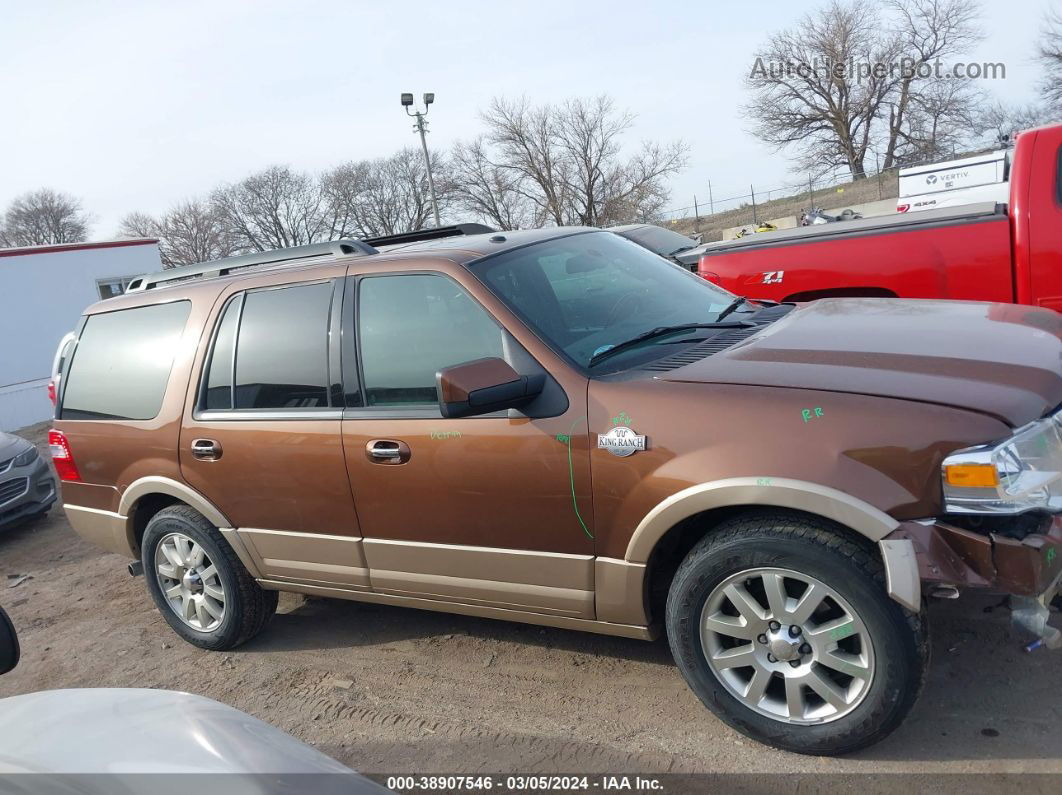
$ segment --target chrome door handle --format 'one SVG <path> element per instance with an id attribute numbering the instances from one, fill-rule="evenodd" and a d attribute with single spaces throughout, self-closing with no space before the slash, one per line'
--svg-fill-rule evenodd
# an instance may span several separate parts
<path id="1" fill-rule="evenodd" d="M 404 463 L 410 459 L 411 450 L 405 442 L 395 440 L 375 439 L 366 443 L 366 456 L 374 463 L 395 465 Z"/>
<path id="2" fill-rule="evenodd" d="M 200 460 L 218 460 L 222 455 L 222 446 L 216 441 L 211 439 L 199 438 L 193 440 L 191 444 L 191 452 L 193 457 Z"/>

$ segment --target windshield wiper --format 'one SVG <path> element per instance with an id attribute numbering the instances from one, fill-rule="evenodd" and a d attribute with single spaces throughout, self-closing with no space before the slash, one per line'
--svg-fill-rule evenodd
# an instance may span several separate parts
<path id="1" fill-rule="evenodd" d="M 744 296 L 738 296 L 717 316 L 716 321 L 717 323 L 736 310 L 748 301 Z"/>
<path id="2" fill-rule="evenodd" d="M 657 327 L 615 345 L 592 356 L 588 363 L 590 367 L 614 355 L 651 339 L 668 334 L 690 330 L 710 328 L 743 328 L 755 325 L 749 321 L 735 320 L 721 323 L 717 321 L 709 323 L 691 323 Z"/>

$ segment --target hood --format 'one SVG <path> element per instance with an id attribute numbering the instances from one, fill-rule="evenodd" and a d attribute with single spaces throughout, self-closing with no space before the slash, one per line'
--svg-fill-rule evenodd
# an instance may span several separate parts
<path id="1" fill-rule="evenodd" d="M 192 694 L 161 690 L 100 688 L 44 691 L 0 699 L 0 774 L 17 772 L 98 774 L 173 773 L 249 773 L 290 774 L 323 773 L 341 775 L 349 792 L 385 792 L 334 760 L 276 728 L 224 704 Z"/>
<path id="2" fill-rule="evenodd" d="M 668 381 L 739 384 L 842 392 L 941 404 L 991 415 L 1016 428 L 1042 416 L 1062 403 L 1062 318 L 1053 311 L 1020 305 L 869 298 L 865 299 L 826 299 L 801 306 L 755 335 L 719 353 L 657 376 Z"/>
<path id="3" fill-rule="evenodd" d="M 30 442 L 17 436 L 0 431 L 0 462 L 2 462 L 26 449 L 31 446 Z"/>

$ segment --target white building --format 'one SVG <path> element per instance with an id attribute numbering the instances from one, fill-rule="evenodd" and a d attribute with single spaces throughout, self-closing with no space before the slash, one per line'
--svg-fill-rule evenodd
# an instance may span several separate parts
<path id="1" fill-rule="evenodd" d="M 47 394 L 54 354 L 62 337 L 74 329 L 84 309 L 98 300 L 121 294 L 131 277 L 162 270 L 157 240 L 122 240 L 118 241 L 0 249 L 0 430 L 9 431 L 49 419 L 52 415 L 52 406 Z"/>

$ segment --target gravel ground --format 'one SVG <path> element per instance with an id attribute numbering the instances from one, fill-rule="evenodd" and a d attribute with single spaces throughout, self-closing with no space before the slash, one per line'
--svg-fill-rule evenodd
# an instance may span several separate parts
<path id="1" fill-rule="evenodd" d="M 933 663 L 926 690 L 907 723 L 890 738 L 868 751 L 838 760 L 803 757 L 765 748 L 725 727 L 700 705 L 675 670 L 665 640 L 652 643 L 423 611 L 282 594 L 278 616 L 262 635 L 231 653 L 206 653 L 183 642 L 168 629 L 147 595 L 142 578 L 129 578 L 122 558 L 96 550 L 72 532 L 59 506 L 45 519 L 0 532 L 0 600 L 19 629 L 24 655 L 19 668 L 0 679 L 0 697 L 39 690 L 72 687 L 152 687 L 190 691 L 222 701 L 279 727 L 358 770 L 388 773 L 564 772 L 913 773 L 1062 772 L 1062 706 L 1056 696 L 1062 683 L 1058 652 L 1023 653 L 1004 609 L 991 607 L 998 600 L 974 595 L 932 605 Z M 43 447 L 42 427 L 26 433 Z M 33 577 L 11 588 L 12 574 Z"/>

